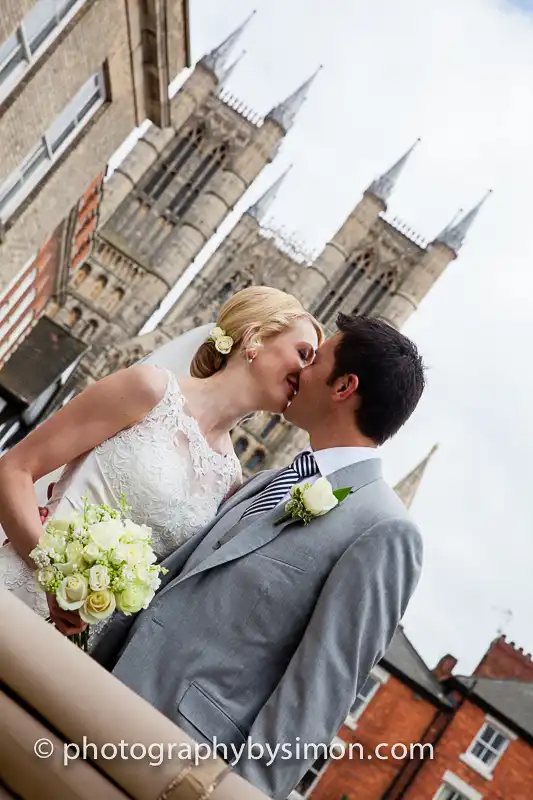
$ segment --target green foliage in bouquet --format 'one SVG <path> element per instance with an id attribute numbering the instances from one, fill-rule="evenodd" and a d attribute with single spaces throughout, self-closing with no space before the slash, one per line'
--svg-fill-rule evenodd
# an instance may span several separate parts
<path id="1" fill-rule="evenodd" d="M 64 610 L 77 612 L 82 620 L 90 626 L 102 622 L 117 610 L 127 615 L 133 614 L 148 606 L 160 584 L 160 576 L 168 571 L 156 564 L 157 558 L 151 546 L 151 528 L 133 522 L 127 515 L 131 509 L 122 495 L 118 510 L 104 504 L 92 504 L 84 497 L 83 512 L 74 512 L 67 519 L 53 519 L 48 522 L 37 546 L 30 554 L 37 568 L 36 579 L 41 590 L 54 595 L 59 606 Z M 87 628 L 83 633 L 69 637 L 81 648 L 88 650 L 89 632 Z"/>

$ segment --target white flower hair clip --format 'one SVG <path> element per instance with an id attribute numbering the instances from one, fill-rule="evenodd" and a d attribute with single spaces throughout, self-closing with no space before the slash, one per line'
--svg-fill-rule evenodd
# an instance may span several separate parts
<path id="1" fill-rule="evenodd" d="M 222 354 L 227 355 L 231 352 L 234 342 L 233 338 L 226 334 L 226 331 L 219 327 L 215 327 L 210 334 L 209 339 L 214 342 L 216 350 Z"/>

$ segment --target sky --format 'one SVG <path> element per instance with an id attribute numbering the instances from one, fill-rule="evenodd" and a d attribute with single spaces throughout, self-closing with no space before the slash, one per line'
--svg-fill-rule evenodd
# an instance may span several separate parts
<path id="1" fill-rule="evenodd" d="M 401 4 L 391 0 L 290 0 L 195 0 L 191 5 L 191 39 L 195 62 L 233 30 L 254 7 L 258 12 L 241 40 L 246 53 L 227 85 L 229 90 L 257 112 L 265 114 L 322 64 L 323 68 L 300 115 L 273 164 L 264 171 L 218 235 L 219 240 L 242 212 L 290 164 L 294 164 L 273 205 L 270 224 L 293 231 L 312 250 L 320 249 L 342 223 L 372 179 L 389 167 L 418 137 L 422 138 L 389 203 L 389 212 L 430 240 L 458 213 L 474 205 L 489 188 L 493 189 L 458 259 L 451 264 L 403 330 L 416 341 L 428 367 L 426 392 L 415 414 L 399 434 L 382 448 L 386 478 L 394 484 L 424 457 L 434 443 L 440 444 L 410 512 L 423 533 L 425 552 L 423 574 L 404 620 L 404 630 L 430 667 L 448 651 L 459 659 L 457 672 L 469 673 L 500 629 L 526 651 L 533 652 L 531 576 L 533 559 L 533 512 L 531 499 L 533 475 L 532 358 L 533 229 L 529 205 L 533 180 L 533 0 L 405 0 Z M 174 300 L 217 244 L 213 241 L 173 292 Z"/>

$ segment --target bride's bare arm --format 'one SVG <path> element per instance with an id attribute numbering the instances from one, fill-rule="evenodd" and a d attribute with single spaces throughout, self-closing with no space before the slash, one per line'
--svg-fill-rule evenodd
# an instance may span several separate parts
<path id="1" fill-rule="evenodd" d="M 9 451 L 0 460 L 0 523 L 13 546 L 24 559 L 33 567 L 29 554 L 36 544 L 42 532 L 38 507 L 33 485 L 38 479 L 92 449 L 117 433 L 142 419 L 163 397 L 167 383 L 167 376 L 165 372 L 151 365 L 139 365 L 118 372 L 95 383 L 81 393 Z"/>

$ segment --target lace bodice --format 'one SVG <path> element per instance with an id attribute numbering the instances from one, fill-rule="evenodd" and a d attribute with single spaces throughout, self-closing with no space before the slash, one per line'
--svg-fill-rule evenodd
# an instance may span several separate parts
<path id="1" fill-rule="evenodd" d="M 149 525 L 153 531 L 153 548 L 161 561 L 213 519 L 221 502 L 241 478 L 240 465 L 236 454 L 224 455 L 213 450 L 203 435 L 197 422 L 187 411 L 184 397 L 174 374 L 165 369 L 168 378 L 165 392 L 158 404 L 139 422 L 109 439 L 85 455 L 68 464 L 63 471 L 48 505 L 51 518 L 68 516 L 72 509 L 82 509 L 85 496 L 92 502 L 118 507 L 120 498 L 123 494 L 131 507 L 130 516 L 136 523 Z M 38 592 L 32 573 L 10 544 L 0 548 L 0 585 L 16 593 L 39 613 L 46 616 L 48 612 L 45 596 Z M 0 528 L 0 544 L 4 537 Z"/>
<path id="2" fill-rule="evenodd" d="M 236 455 L 223 455 L 212 449 L 201 432 L 197 421 L 186 412 L 184 398 L 174 374 L 165 370 L 168 375 L 167 387 L 163 398 L 142 421 L 116 435 L 96 448 L 94 453 L 116 499 L 123 493 L 132 508 L 131 514 L 135 521 L 153 527 L 154 548 L 162 559 L 211 520 L 215 515 L 218 507 L 240 476 L 240 466 Z"/>

